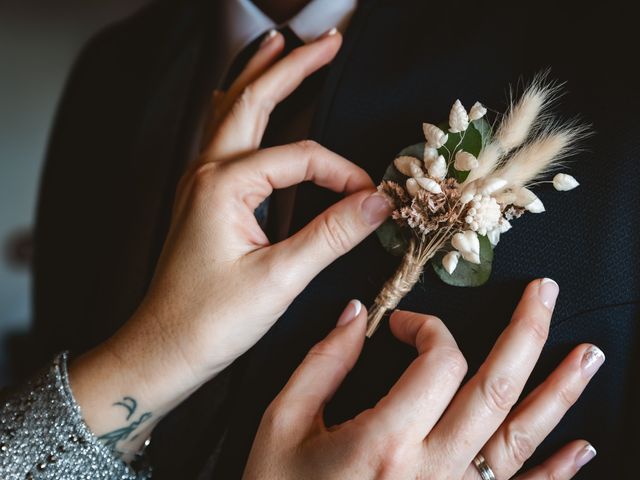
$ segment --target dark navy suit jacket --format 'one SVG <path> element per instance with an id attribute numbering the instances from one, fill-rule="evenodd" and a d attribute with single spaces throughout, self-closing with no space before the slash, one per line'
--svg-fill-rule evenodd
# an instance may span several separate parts
<path id="1" fill-rule="evenodd" d="M 416 0 L 363 0 L 346 34 L 343 47 L 327 73 L 309 136 L 365 168 L 376 182 L 399 149 L 421 140 L 421 123 L 443 121 L 456 97 L 468 106 L 477 100 L 501 112 L 506 106 L 507 88 L 551 66 L 553 77 L 567 82 L 567 94 L 558 106 L 562 116 L 579 115 L 597 132 L 571 162 L 571 172 L 582 184 L 577 190 L 561 194 L 544 185 L 538 191 L 548 212 L 519 219 L 496 248 L 491 281 L 477 289 L 460 289 L 441 284 L 430 270 L 400 307 L 439 315 L 457 339 L 473 374 L 506 324 L 526 282 L 536 277 L 551 276 L 562 286 L 548 342 L 527 389 L 541 381 L 576 343 L 592 342 L 603 348 L 608 360 L 574 408 L 533 456 L 536 463 L 569 440 L 585 437 L 597 447 L 600 456 L 580 474 L 580 478 L 630 478 L 637 475 L 639 294 L 640 106 L 634 74 L 637 43 L 631 13 L 611 2 L 596 9 L 584 3 L 563 11 L 560 2 L 463 3 Z M 35 275 L 35 338 L 41 363 L 55 350 L 83 351 L 106 338 L 129 317 L 145 293 L 167 229 L 175 185 L 185 165 L 199 115 L 211 92 L 211 67 L 216 43 L 211 0 L 160 1 L 94 37 L 77 61 L 60 104 L 43 177 L 37 220 Z M 152 454 L 157 478 L 190 478 L 211 470 L 216 456 L 214 478 L 239 478 L 261 415 L 308 349 L 331 329 L 341 309 L 351 297 L 370 302 L 397 263 L 372 236 L 317 277 L 264 338 L 226 373 L 208 384 L 161 423 L 154 433 Z M 329 423 L 339 422 L 376 403 L 414 356 L 414 351 L 394 340 L 385 325 L 366 345 L 363 356 L 325 412 Z M 310 184 L 299 188 L 292 230 L 299 228 L 338 198 Z M 222 386 L 230 393 L 221 399 Z"/>

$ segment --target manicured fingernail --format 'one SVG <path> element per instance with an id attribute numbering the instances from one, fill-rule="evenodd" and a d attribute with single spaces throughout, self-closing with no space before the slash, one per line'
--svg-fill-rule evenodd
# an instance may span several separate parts
<path id="1" fill-rule="evenodd" d="M 575 460 L 576 468 L 580 468 L 587 464 L 591 460 L 595 457 L 597 453 L 595 448 L 590 444 L 586 444 L 576 455 Z"/>
<path id="2" fill-rule="evenodd" d="M 364 200 L 361 207 L 363 216 L 366 222 L 370 225 L 374 225 L 379 224 L 387 218 L 392 213 L 392 207 L 388 199 L 382 194 L 377 192 L 374 193 Z"/>
<path id="3" fill-rule="evenodd" d="M 539 296 L 542 303 L 550 310 L 554 308 L 559 291 L 559 287 L 557 283 L 553 280 L 549 278 L 545 278 L 540 282 L 539 289 Z"/>
<path id="4" fill-rule="evenodd" d="M 360 301 L 354 299 L 350 301 L 338 320 L 337 326 L 342 326 L 346 325 L 358 316 L 362 308 L 362 305 Z"/>
<path id="5" fill-rule="evenodd" d="M 273 29 L 270 29 L 265 35 L 260 45 L 260 49 L 270 43 L 277 34 L 277 30 Z"/>
<path id="6" fill-rule="evenodd" d="M 593 376 L 604 362 L 605 356 L 603 352 L 597 347 L 592 345 L 584 352 L 581 362 L 581 367 L 586 377 L 589 378 Z"/>
<path id="7" fill-rule="evenodd" d="M 338 32 L 337 28 L 335 27 L 332 28 L 324 33 L 319 37 L 318 36 L 318 40 L 326 38 L 332 36 L 336 35 Z"/>

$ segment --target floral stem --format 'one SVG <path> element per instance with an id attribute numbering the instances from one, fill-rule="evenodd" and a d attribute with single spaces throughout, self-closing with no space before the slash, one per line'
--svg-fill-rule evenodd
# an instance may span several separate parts
<path id="1" fill-rule="evenodd" d="M 375 332 L 386 312 L 395 308 L 403 297 L 413 288 L 420 278 L 426 265 L 440 249 L 449 238 L 447 229 L 439 235 L 435 235 L 429 242 L 423 242 L 417 239 L 411 240 L 407 251 L 394 275 L 384 285 L 369 312 L 366 336 L 370 338 Z"/>

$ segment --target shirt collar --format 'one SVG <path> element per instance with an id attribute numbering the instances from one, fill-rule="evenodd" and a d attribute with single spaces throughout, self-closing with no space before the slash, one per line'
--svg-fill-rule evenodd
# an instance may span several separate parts
<path id="1" fill-rule="evenodd" d="M 357 0 L 312 0 L 299 12 L 294 17 L 280 25 L 277 24 L 249 0 L 222 0 L 221 16 L 224 46 L 222 50 L 223 64 L 228 66 L 243 48 L 272 28 L 277 28 L 287 25 L 305 43 L 312 41 L 331 28 L 335 27 L 344 32 L 352 15 L 357 7 Z"/>

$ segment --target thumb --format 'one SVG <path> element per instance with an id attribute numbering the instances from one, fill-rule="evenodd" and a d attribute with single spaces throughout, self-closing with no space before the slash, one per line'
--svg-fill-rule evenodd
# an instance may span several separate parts
<path id="1" fill-rule="evenodd" d="M 392 207 L 388 199 L 382 194 L 375 191 L 367 190 L 352 194 L 328 208 L 297 233 L 276 245 L 287 253 L 283 256 L 289 264 L 294 266 L 289 270 L 296 273 L 298 285 L 305 285 L 327 266 L 338 258 L 352 249 L 376 229 L 391 213 Z"/>
<path id="2" fill-rule="evenodd" d="M 284 388 L 273 403 L 281 408 L 286 409 L 287 415 L 292 424 L 300 426 L 306 431 L 314 425 L 318 418 L 322 418 L 321 412 L 324 406 L 331 398 L 348 373 L 354 366 L 360 354 L 364 343 L 367 315 L 366 310 L 358 300 L 351 300 L 341 315 L 336 327 L 327 337 L 312 348 L 303 361 L 293 374 Z"/>

